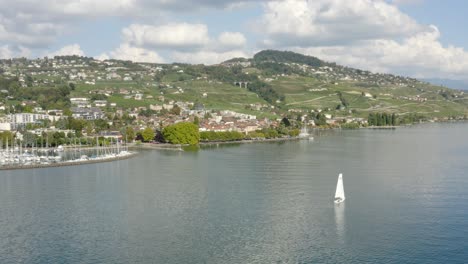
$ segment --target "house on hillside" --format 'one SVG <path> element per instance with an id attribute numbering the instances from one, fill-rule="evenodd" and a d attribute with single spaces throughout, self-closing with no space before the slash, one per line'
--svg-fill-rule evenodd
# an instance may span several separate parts
<path id="1" fill-rule="evenodd" d="M 77 107 L 72 107 L 71 109 L 73 117 L 79 119 L 92 120 L 101 119 L 105 117 L 105 116 L 101 109 L 100 109 L 96 107 L 87 108 Z"/>
<path id="2" fill-rule="evenodd" d="M 137 100 L 142 100 L 143 98 L 143 94 L 139 93 L 137 93 L 136 95 L 135 93 L 134 99 Z"/>

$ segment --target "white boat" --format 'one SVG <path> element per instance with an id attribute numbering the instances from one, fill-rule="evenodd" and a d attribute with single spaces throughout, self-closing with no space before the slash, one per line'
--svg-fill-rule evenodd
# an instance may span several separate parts
<path id="1" fill-rule="evenodd" d="M 59 145 L 55 150 L 54 148 L 54 152 L 63 152 L 64 150 L 64 149 L 63 145 Z"/>
<path id="2" fill-rule="evenodd" d="M 338 180 L 336 189 L 334 202 L 337 204 L 338 204 L 344 201 L 345 200 L 345 196 L 343 184 L 342 174 L 340 173 L 338 177 Z"/>

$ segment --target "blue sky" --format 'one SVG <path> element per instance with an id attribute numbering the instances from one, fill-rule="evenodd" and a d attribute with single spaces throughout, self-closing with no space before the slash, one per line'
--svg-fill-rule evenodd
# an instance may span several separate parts
<path id="1" fill-rule="evenodd" d="M 468 10 L 468 3 L 460 0 L 443 1 L 433 0 L 276 0 L 196 0 L 188 2 L 181 0 L 70 0 L 63 1 L 47 0 L 18 0 L 14 1 L 0 0 L 0 5 L 9 7 L 0 9 L 0 58 L 25 56 L 31 58 L 47 56 L 77 54 L 102 59 L 111 58 L 150 62 L 180 62 L 214 64 L 233 57 L 250 57 L 256 52 L 263 49 L 291 50 L 349 66 L 380 72 L 387 72 L 421 78 L 440 78 L 468 80 L 468 37 L 462 27 L 468 23 L 464 10 Z"/>
<path id="2" fill-rule="evenodd" d="M 402 5 L 400 7 L 402 11 L 407 13 L 421 23 L 426 24 L 433 24 L 437 26 L 441 32 L 441 42 L 445 45 L 453 45 L 462 47 L 468 50 L 468 36 L 464 31 L 464 25 L 468 25 L 468 17 L 466 11 L 468 11 L 468 2 L 463 0 L 452 0 L 448 1 L 432 0 L 426 0 L 419 3 Z"/>

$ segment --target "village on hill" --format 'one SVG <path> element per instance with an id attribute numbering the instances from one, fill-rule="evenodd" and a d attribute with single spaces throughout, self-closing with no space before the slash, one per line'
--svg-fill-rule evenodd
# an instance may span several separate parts
<path id="1" fill-rule="evenodd" d="M 200 132 L 236 132 L 253 138 L 297 135 L 297 131 L 304 127 L 344 127 L 353 128 L 371 125 L 395 125 L 420 121 L 433 121 L 465 118 L 467 106 L 464 92 L 431 85 L 411 78 L 360 70 L 321 61 L 316 58 L 290 52 L 262 51 L 250 59 L 233 59 L 218 65 L 154 64 L 112 60 L 101 61 L 92 58 L 75 56 L 59 56 L 52 58 L 27 59 L 23 58 L 0 60 L 0 131 L 7 131 L 19 138 L 39 138 L 56 134 L 55 144 L 65 143 L 67 138 L 93 136 L 147 140 L 142 136 L 144 129 L 151 129 L 155 134 L 148 141 L 156 140 L 158 133 L 166 127 L 182 122 L 195 123 Z M 268 133 L 272 128 L 280 133 Z"/>

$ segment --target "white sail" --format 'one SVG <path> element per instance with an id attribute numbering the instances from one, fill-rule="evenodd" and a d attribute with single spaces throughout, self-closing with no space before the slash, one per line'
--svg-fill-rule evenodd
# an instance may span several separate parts
<path id="1" fill-rule="evenodd" d="M 340 172 L 338 179 L 337 186 L 335 194 L 335 203 L 339 203 L 344 201 L 345 200 L 345 196 L 343 184 L 342 174 Z"/>

